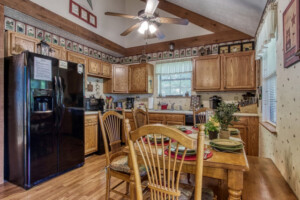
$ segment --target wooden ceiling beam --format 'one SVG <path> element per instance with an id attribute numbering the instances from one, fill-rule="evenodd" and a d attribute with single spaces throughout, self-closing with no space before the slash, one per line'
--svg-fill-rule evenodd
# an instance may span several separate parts
<path id="1" fill-rule="evenodd" d="M 151 44 L 148 44 L 145 49 L 145 45 L 135 47 L 127 48 L 126 56 L 128 56 L 137 55 L 142 53 L 142 50 L 146 49 L 146 53 L 151 53 L 158 52 L 169 51 L 169 45 L 172 41 L 175 45 L 175 49 L 180 49 L 194 47 L 198 47 L 203 45 L 216 44 L 224 42 L 229 42 L 237 40 L 253 39 L 253 37 L 246 34 L 241 34 L 241 33 L 234 30 L 228 30 L 230 31 L 225 31 L 217 33 L 212 34 L 193 37 L 176 40 L 170 41 Z"/>
<path id="2" fill-rule="evenodd" d="M 84 28 L 69 20 L 55 13 L 50 11 L 43 7 L 28 0 L 0 0 L 0 3 L 6 6 L 19 11 L 25 14 L 37 19 L 54 26 L 73 34 L 101 46 L 105 48 L 123 55 L 126 53 L 126 49 L 123 47 L 97 34 Z"/>

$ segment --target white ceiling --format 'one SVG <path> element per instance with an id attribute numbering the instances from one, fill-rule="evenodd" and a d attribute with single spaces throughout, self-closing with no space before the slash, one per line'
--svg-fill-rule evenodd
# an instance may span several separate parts
<path id="1" fill-rule="evenodd" d="M 139 10 L 144 9 L 145 4 L 139 0 L 92 0 L 94 7 L 92 11 L 85 0 L 74 0 L 98 17 L 98 27 L 95 28 L 87 24 L 69 13 L 69 0 L 51 0 L 51 4 L 49 0 L 30 0 L 76 23 L 126 48 L 136 46 L 144 45 L 146 42 L 141 34 L 136 31 L 125 37 L 119 36 L 122 32 L 135 23 L 135 20 L 126 19 L 118 17 L 108 16 L 104 15 L 105 11 L 125 13 L 136 15 Z M 167 0 L 187 9 L 195 12 L 239 30 L 250 35 L 254 36 L 265 5 L 267 0 Z M 160 28 L 167 37 L 162 41 L 167 41 L 202 35 L 209 34 L 210 32 L 191 23 L 186 26 L 179 25 L 163 24 Z M 176 17 L 172 15 L 158 9 L 160 16 L 169 17 Z M 155 39 L 147 40 L 148 44 L 160 42 L 162 40 Z"/>
<path id="2" fill-rule="evenodd" d="M 254 36 L 267 1 L 268 0 L 168 0 L 168 1 L 187 9 L 229 26 L 236 29 L 249 35 Z"/>

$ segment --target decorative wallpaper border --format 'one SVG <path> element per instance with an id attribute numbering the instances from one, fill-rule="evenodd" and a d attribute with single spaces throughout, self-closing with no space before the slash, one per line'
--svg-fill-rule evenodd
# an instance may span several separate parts
<path id="1" fill-rule="evenodd" d="M 172 52 L 173 51 L 169 51 L 150 53 L 146 54 L 147 56 L 148 61 L 158 61 L 172 59 L 177 58 L 181 58 L 196 57 L 202 55 L 214 55 L 231 52 L 236 52 L 247 51 L 245 47 L 250 47 L 247 45 L 251 44 L 252 46 L 252 51 L 255 48 L 254 39 L 249 40 L 237 41 L 215 44 L 196 47 L 192 47 L 184 49 L 176 49 Z M 129 64 L 138 63 L 140 58 L 141 58 L 142 54 L 138 55 L 120 58 L 120 63 L 125 64 Z M 220 47 L 224 48 L 225 46 L 227 49 L 227 51 L 223 51 Z"/>
<path id="2" fill-rule="evenodd" d="M 85 55 L 90 57 L 108 62 L 114 64 L 134 64 L 139 63 L 142 54 L 133 56 L 125 57 L 116 57 L 87 46 L 77 42 L 71 40 L 65 37 L 60 36 L 36 27 L 14 19 L 10 17 L 5 16 L 4 24 L 5 30 L 9 30 L 24 34 L 25 35 L 36 38 L 40 40 L 44 40 L 49 43 L 50 43 L 64 47 L 68 50 Z M 231 42 L 215 44 L 196 47 L 192 47 L 183 49 L 175 49 L 172 53 L 172 51 L 157 52 L 151 53 L 146 54 L 148 61 L 156 61 L 167 60 L 177 58 L 181 58 L 196 57 L 200 55 L 216 55 L 222 53 L 232 52 L 231 48 L 241 47 L 236 49 L 238 53 L 239 51 L 243 51 L 243 46 L 247 44 L 252 43 L 253 50 L 255 46 L 254 39 L 250 40 L 236 41 Z M 223 51 L 224 47 L 228 50 Z"/>
<path id="3" fill-rule="evenodd" d="M 19 33 L 42 40 L 44 39 L 47 43 L 50 43 L 64 47 L 68 50 L 85 55 L 91 57 L 108 62 L 113 63 L 120 63 L 120 58 L 116 57 L 110 55 L 94 49 L 84 45 L 68 39 L 52 33 L 38 28 L 28 24 L 22 22 L 11 18 L 9 17 L 5 17 L 4 24 L 5 30 L 10 30 Z"/>

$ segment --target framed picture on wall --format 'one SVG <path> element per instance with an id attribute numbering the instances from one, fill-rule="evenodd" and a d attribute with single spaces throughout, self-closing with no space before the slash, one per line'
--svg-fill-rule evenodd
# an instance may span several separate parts
<path id="1" fill-rule="evenodd" d="M 296 54 L 296 53 L 299 49 L 299 0 L 291 0 L 291 1 L 283 13 L 283 42 L 284 62 L 284 66 L 285 68 L 289 67 L 300 60 L 299 56 L 294 55 Z"/>
<path id="2" fill-rule="evenodd" d="M 66 46 L 65 41 L 65 39 L 61 37 L 60 38 L 60 46 L 65 47 Z"/>
<path id="3" fill-rule="evenodd" d="M 45 41 L 48 43 L 52 43 L 52 37 L 51 33 L 47 32 L 45 32 Z"/>
<path id="4" fill-rule="evenodd" d="M 219 54 L 229 53 L 229 46 L 227 45 L 221 45 L 223 46 L 219 46 Z"/>
<path id="5" fill-rule="evenodd" d="M 78 52 L 82 54 L 83 54 L 83 46 L 80 44 L 78 44 Z"/>
<path id="6" fill-rule="evenodd" d="M 252 42 L 246 42 L 242 44 L 242 51 L 249 51 L 254 50 L 254 42 L 250 41 Z"/>
<path id="7" fill-rule="evenodd" d="M 230 46 L 230 53 L 241 52 L 242 50 L 242 45 L 240 44 L 233 44 L 231 45 Z"/>
<path id="8" fill-rule="evenodd" d="M 84 55 L 88 55 L 89 54 L 88 49 L 88 47 L 84 46 Z"/>
<path id="9" fill-rule="evenodd" d="M 58 45 L 59 41 L 59 37 L 55 35 L 52 35 L 52 43 Z"/>

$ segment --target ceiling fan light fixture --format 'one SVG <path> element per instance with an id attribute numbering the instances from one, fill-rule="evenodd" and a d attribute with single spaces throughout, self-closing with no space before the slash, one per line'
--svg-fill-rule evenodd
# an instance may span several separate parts
<path id="1" fill-rule="evenodd" d="M 147 29 L 148 31 L 149 25 L 148 21 L 144 21 L 141 25 L 139 29 L 137 30 L 142 34 L 144 34 Z"/>
<path id="2" fill-rule="evenodd" d="M 151 34 L 155 33 L 157 31 L 157 27 L 153 24 L 152 23 L 149 27 L 149 30 Z"/>

